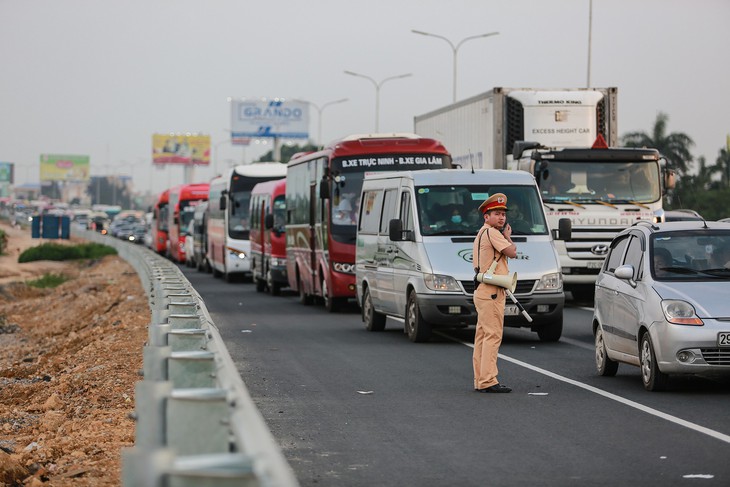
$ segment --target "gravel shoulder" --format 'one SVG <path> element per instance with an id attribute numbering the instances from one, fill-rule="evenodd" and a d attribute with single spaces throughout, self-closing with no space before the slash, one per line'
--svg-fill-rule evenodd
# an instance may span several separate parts
<path id="1" fill-rule="evenodd" d="M 17 257 L 23 249 L 41 243 L 29 237 L 29 230 L 16 230 L 0 222 L 0 227 L 9 234 L 8 253 L 0 258 L 0 419 L 0 486 L 121 486 L 121 449 L 134 445 L 135 425 L 131 417 L 134 410 L 134 390 L 142 365 L 142 350 L 147 337 L 150 310 L 138 276 L 131 266 L 115 255 L 98 260 L 65 263 L 49 262 L 18 264 Z M 26 285 L 26 280 L 41 276 L 47 272 L 62 273 L 71 279 L 53 289 L 37 289 Z"/>

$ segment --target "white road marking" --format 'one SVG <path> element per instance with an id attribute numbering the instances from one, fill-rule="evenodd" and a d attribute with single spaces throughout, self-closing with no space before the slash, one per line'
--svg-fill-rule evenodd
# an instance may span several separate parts
<path id="1" fill-rule="evenodd" d="M 730 436 L 663 412 L 617 395 L 569 378 L 560 375 L 503 354 L 499 353 L 499 358 L 555 379 L 578 387 L 657 417 L 706 435 L 730 444 Z M 448 338 L 472 348 L 473 344 L 449 337 Z"/>

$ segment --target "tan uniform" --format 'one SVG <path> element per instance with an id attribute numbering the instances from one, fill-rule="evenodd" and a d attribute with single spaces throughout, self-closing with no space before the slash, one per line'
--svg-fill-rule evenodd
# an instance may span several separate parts
<path id="1" fill-rule="evenodd" d="M 474 342 L 473 360 L 474 378 L 474 389 L 482 389 L 496 385 L 498 381 L 497 356 L 502 339 L 506 294 L 504 288 L 490 284 L 480 283 L 474 293 L 474 300 L 478 316 Z M 512 245 L 498 230 L 485 223 L 478 233 L 473 245 L 473 259 L 479 259 L 479 272 L 487 272 L 494 260 L 498 258 L 495 275 L 509 275 L 507 256 L 501 254 L 502 250 Z"/>

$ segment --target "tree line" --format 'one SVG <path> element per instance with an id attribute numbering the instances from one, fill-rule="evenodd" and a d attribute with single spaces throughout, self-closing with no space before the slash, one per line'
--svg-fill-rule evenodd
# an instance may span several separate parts
<path id="1" fill-rule="evenodd" d="M 627 147 L 647 147 L 657 149 L 667 160 L 668 166 L 677 172 L 677 186 L 666 198 L 665 209 L 692 209 L 698 212 L 707 220 L 714 220 L 730 217 L 730 157 L 730 153 L 727 148 L 721 148 L 714 163 L 709 165 L 703 155 L 695 159 L 691 152 L 694 142 L 689 136 L 683 133 L 667 133 L 668 118 L 667 114 L 659 112 L 650 135 L 644 132 L 632 132 L 624 134 L 621 138 L 622 144 Z"/>

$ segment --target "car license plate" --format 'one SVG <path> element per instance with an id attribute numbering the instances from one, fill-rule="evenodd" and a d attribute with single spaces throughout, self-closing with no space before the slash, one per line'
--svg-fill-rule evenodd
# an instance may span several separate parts
<path id="1" fill-rule="evenodd" d="M 587 264 L 587 268 L 590 269 L 600 269 L 603 265 L 603 261 L 588 261 Z"/>
<path id="2" fill-rule="evenodd" d="M 515 316 L 519 314 L 518 306 L 514 305 L 506 305 L 505 308 L 505 316 Z"/>
<path id="3" fill-rule="evenodd" d="M 730 347 L 730 332 L 719 332 L 718 335 L 717 343 L 718 347 Z"/>

